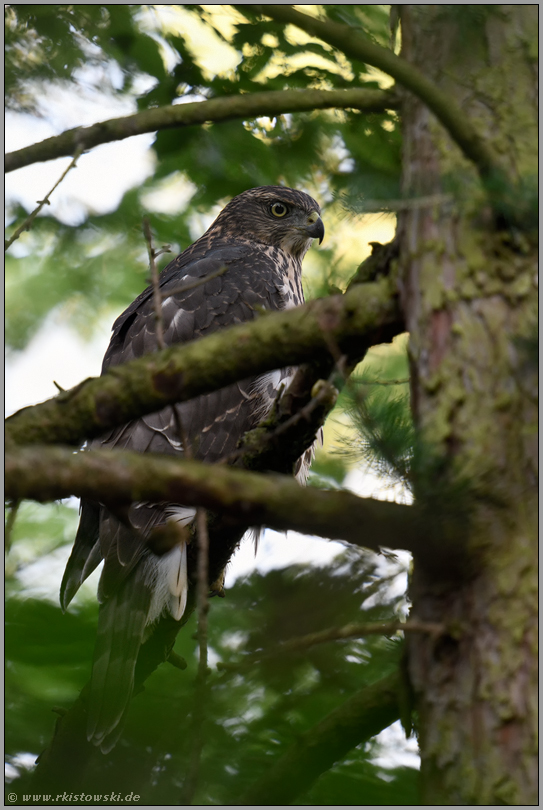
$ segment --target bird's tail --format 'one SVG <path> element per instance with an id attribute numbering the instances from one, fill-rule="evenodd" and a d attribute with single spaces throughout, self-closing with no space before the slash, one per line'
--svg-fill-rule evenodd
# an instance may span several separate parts
<path id="1" fill-rule="evenodd" d="M 87 725 L 87 739 L 101 748 L 103 753 L 108 753 L 115 745 L 122 731 L 126 712 L 133 692 L 135 666 L 147 623 L 152 593 L 145 581 L 144 572 L 137 568 L 118 591 L 110 596 L 100 607 L 99 619 L 92 674 Z"/>
<path id="2" fill-rule="evenodd" d="M 101 561 L 102 557 L 99 538 L 99 524 L 100 506 L 96 503 L 82 500 L 81 507 L 81 517 L 74 545 L 63 576 L 60 592 L 60 602 L 64 613 L 84 580 L 92 573 Z"/>
<path id="3" fill-rule="evenodd" d="M 187 548 L 185 542 L 181 542 L 168 552 L 160 557 L 152 554 L 153 564 L 148 564 L 147 575 L 147 581 L 151 588 L 153 594 L 149 614 L 149 623 L 153 622 L 164 613 L 170 613 L 174 619 L 180 620 L 184 613 L 186 605 L 188 589 L 187 568 Z"/>
<path id="4" fill-rule="evenodd" d="M 186 544 L 182 543 L 160 557 L 149 552 L 134 569 L 118 589 L 107 598 L 100 607 L 99 619 L 92 674 L 86 738 L 107 754 L 115 745 L 120 736 L 134 687 L 135 668 L 140 648 L 149 633 L 150 626 L 165 613 L 170 613 L 177 620 L 181 619 L 185 611 L 188 589 Z"/>

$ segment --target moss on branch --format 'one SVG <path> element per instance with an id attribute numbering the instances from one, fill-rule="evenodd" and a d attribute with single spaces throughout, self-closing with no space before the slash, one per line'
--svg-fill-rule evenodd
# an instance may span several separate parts
<path id="1" fill-rule="evenodd" d="M 308 362 L 330 354 L 331 345 L 349 356 L 361 357 L 371 345 L 388 341 L 405 329 L 390 279 L 382 279 L 374 284 L 358 285 L 346 294 L 317 300 L 288 311 L 266 315 L 253 322 L 235 326 L 191 343 L 170 348 L 111 369 L 100 378 L 89 378 L 79 385 L 41 404 L 23 409 L 6 420 L 6 442 L 18 444 L 51 443 L 79 445 L 111 428 L 174 403 L 216 390 L 241 379 L 278 368 Z"/>
<path id="2" fill-rule="evenodd" d="M 424 519 L 416 507 L 359 497 L 347 491 L 324 491 L 300 486 L 288 476 L 258 474 L 225 466 L 124 451 L 98 451 L 74 453 L 70 448 L 38 446 L 17 449 L 5 456 L 6 496 L 17 500 L 27 498 L 39 501 L 50 501 L 73 495 L 119 507 L 137 501 L 165 501 L 200 506 L 224 515 L 244 526 L 265 525 L 280 531 L 289 529 L 326 538 L 341 539 L 362 547 L 379 550 L 381 546 L 406 549 L 415 552 L 425 549 Z"/>
<path id="3" fill-rule="evenodd" d="M 351 108 L 366 112 L 379 112 L 397 107 L 398 101 L 394 92 L 355 88 L 344 90 L 317 90 L 313 89 L 273 91 L 216 98 L 201 102 L 164 106 L 156 109 L 146 110 L 127 117 L 112 119 L 86 127 L 77 127 L 33 145 L 5 154 L 5 171 L 9 172 L 34 163 L 72 155 L 78 150 L 84 151 L 101 144 L 117 141 L 136 135 L 171 128 L 179 128 L 213 122 L 220 122 L 237 118 L 242 119 L 331 108 Z"/>
<path id="4" fill-rule="evenodd" d="M 315 782 L 317 778 L 345 756 L 355 746 L 366 741 L 400 718 L 401 674 L 397 672 L 359 691 L 298 739 L 275 764 L 270 767 L 262 778 L 251 787 L 235 804 L 256 806 L 271 805 L 285 806 L 291 804 Z"/>
<path id="5" fill-rule="evenodd" d="M 292 24 L 342 51 L 347 57 L 356 59 L 380 69 L 392 77 L 401 85 L 421 99 L 438 119 L 468 159 L 474 163 L 483 178 L 503 176 L 503 171 L 496 155 L 486 140 L 476 129 L 455 100 L 424 75 L 418 68 L 390 50 L 376 44 L 352 27 L 329 20 L 320 20 L 300 12 L 289 5 L 271 4 L 248 4 L 239 7 L 241 12 L 249 8 L 277 21 Z"/>

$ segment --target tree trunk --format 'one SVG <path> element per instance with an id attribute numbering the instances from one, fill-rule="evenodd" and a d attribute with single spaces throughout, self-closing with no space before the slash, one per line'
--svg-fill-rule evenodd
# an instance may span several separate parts
<path id="1" fill-rule="evenodd" d="M 411 585 L 412 619 L 447 623 L 451 635 L 437 641 L 418 633 L 408 639 L 408 663 L 419 721 L 423 803 L 437 805 L 537 805 L 537 628 L 537 507 L 536 468 L 537 390 L 535 364 L 529 353 L 537 332 L 536 251 L 531 234 L 526 192 L 536 175 L 537 143 L 536 81 L 534 55 L 537 42 L 537 6 L 483 6 L 402 5 L 402 52 L 455 99 L 492 145 L 512 186 L 502 196 L 498 215 L 487 204 L 479 178 L 425 106 L 409 95 L 404 102 L 404 192 L 412 201 L 399 222 L 401 291 L 410 341 L 413 413 L 425 445 L 439 450 L 448 471 L 448 506 L 434 540 L 443 550 L 441 561 L 417 556 Z M 452 568 L 445 540 L 450 524 L 469 503 L 469 519 L 462 539 L 467 553 L 460 573 Z M 433 482 L 435 498 L 440 484 L 438 475 Z"/>

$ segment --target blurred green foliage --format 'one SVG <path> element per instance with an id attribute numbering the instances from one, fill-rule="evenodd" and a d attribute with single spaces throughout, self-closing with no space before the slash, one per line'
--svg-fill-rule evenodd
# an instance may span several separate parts
<path id="1" fill-rule="evenodd" d="M 325 222 L 345 223 L 343 200 L 364 195 L 372 200 L 398 196 L 400 151 L 397 116 L 391 112 L 367 115 L 350 110 L 276 116 L 273 120 L 236 121 L 157 134 L 153 147 L 156 169 L 139 187 L 128 189 L 116 209 L 103 215 L 87 210 L 79 223 L 68 226 L 46 209 L 7 254 L 7 345 L 22 350 L 50 312 L 59 312 L 86 335 L 108 308 L 120 312 L 143 288 L 148 274 L 146 248 L 141 232 L 142 216 L 148 216 L 158 245 L 170 245 L 173 256 L 203 232 L 215 207 L 250 186 L 281 183 L 306 189 L 322 202 Z M 238 5 L 227 27 L 210 6 L 188 5 L 181 7 L 237 53 L 236 67 L 213 73 L 203 63 L 186 20 L 176 23 L 173 7 L 132 5 L 10 5 L 6 6 L 6 105 L 10 111 L 41 116 L 41 100 L 57 86 L 82 94 L 89 85 L 109 99 L 130 100 L 134 109 L 245 92 L 299 88 L 379 87 L 376 74 L 325 45 L 267 20 L 258 20 Z M 17 516 L 7 563 L 6 646 L 6 750 L 13 790 L 20 793 L 28 783 L 28 763 L 47 745 L 53 730 L 55 706 L 69 706 L 90 675 L 97 611 L 96 601 L 85 590 L 64 616 L 54 596 L 77 522 L 76 510 L 61 504 L 42 506 L 23 504 Z M 230 804 L 306 731 L 363 686 L 375 682 L 396 668 L 402 651 L 399 638 L 373 637 L 330 643 L 269 661 L 237 674 L 212 672 L 199 791 L 194 804 Z M 348 549 L 328 566 L 298 566 L 251 575 L 230 590 L 225 600 L 212 600 L 210 619 L 210 661 L 237 662 L 244 654 L 298 636 L 355 621 L 395 620 L 405 614 L 404 567 L 356 549 Z M 175 650 L 189 662 L 186 672 L 164 664 L 149 680 L 144 693 L 134 699 L 123 739 L 107 759 L 98 753 L 86 780 L 93 786 L 93 770 L 115 790 L 140 793 L 147 804 L 178 804 L 191 753 L 190 722 L 197 660 L 194 617 L 178 638 Z M 299 804 L 418 804 L 415 769 L 374 763 L 379 746 L 373 742 L 355 749 L 299 798 Z M 394 380 L 406 376 L 405 350 L 389 358 L 369 359 L 352 384 L 367 406 L 378 401 L 378 419 L 406 385 L 379 387 L 375 375 Z M 323 13 L 387 47 L 390 38 L 388 6 L 324 5 Z M 361 257 L 349 264 L 340 260 L 332 226 L 325 249 L 313 258 L 313 275 L 306 286 L 311 295 L 323 295 L 345 285 Z M 318 455 L 311 479 L 320 486 L 341 486 L 352 460 L 329 452 Z M 172 185 L 186 194 L 175 212 L 153 202 L 157 193 Z M 9 233 L 22 223 L 28 214 L 16 200 L 8 208 Z M 354 417 L 352 389 L 343 389 L 338 410 Z M 41 589 L 30 585 L 30 572 L 43 581 Z M 363 435 L 350 449 L 359 455 Z"/>
<path id="2" fill-rule="evenodd" d="M 353 434 L 346 436 L 338 450 L 350 459 L 362 462 L 367 470 L 382 478 L 411 490 L 412 466 L 415 440 L 414 429 L 410 407 L 409 370 L 405 336 L 399 336 L 387 351 L 372 350 L 350 377 L 342 392 L 339 404 L 349 417 L 354 429 Z"/>
<path id="3" fill-rule="evenodd" d="M 399 638 L 378 636 L 321 644 L 300 652 L 281 655 L 237 672 L 216 672 L 215 661 L 240 662 L 244 654 L 274 646 L 291 638 L 346 623 L 397 620 L 405 613 L 404 595 L 393 583 L 405 576 L 401 563 L 389 563 L 388 575 L 383 575 L 383 562 L 368 552 L 347 548 L 330 566 L 297 566 L 248 575 L 227 592 L 227 599 L 211 601 L 209 649 L 212 667 L 200 785 L 194 804 L 230 804 L 304 733 L 355 692 L 395 670 L 402 650 Z M 17 764 L 23 751 L 37 755 L 47 744 L 53 729 L 53 707 L 68 707 L 88 678 L 98 609 L 93 599 L 80 598 L 65 616 L 52 600 L 32 597 L 19 581 L 21 565 L 10 578 L 6 608 L 6 750 L 9 764 L 22 773 L 11 782 L 10 790 L 23 791 L 29 775 Z M 97 752 L 84 785 L 111 783 L 111 790 L 140 793 L 145 804 L 176 804 L 188 768 L 191 749 L 190 723 L 197 663 L 196 623 L 194 615 L 177 640 L 175 650 L 189 662 L 185 672 L 164 664 L 150 678 L 143 693 L 134 698 L 122 741 L 107 759 Z M 333 796 L 345 798 L 341 803 L 356 804 L 370 796 L 372 804 L 395 804 L 402 794 L 407 805 L 416 797 L 415 771 L 371 762 L 382 751 L 372 743 L 351 751 L 347 760 L 319 779 L 300 803 L 335 804 Z M 63 518 L 73 529 L 74 509 L 49 507 L 49 517 L 38 522 L 44 537 L 61 539 Z M 24 507 L 14 540 L 14 551 L 24 540 L 36 519 Z"/>
<path id="4" fill-rule="evenodd" d="M 8 348 L 22 349 L 53 309 L 80 327 L 91 328 L 109 307 L 118 312 L 145 286 L 147 258 L 140 227 L 143 215 L 149 216 L 158 244 L 170 244 L 174 253 L 190 244 L 203 230 L 198 218 L 244 189 L 273 183 L 305 188 L 323 203 L 325 222 L 338 221 L 343 210 L 338 195 L 363 193 L 371 199 L 398 194 L 400 150 L 396 113 L 362 114 L 356 111 L 331 110 L 314 113 L 279 115 L 272 120 L 240 121 L 158 132 L 152 148 L 156 157 L 154 173 L 137 188 L 128 189 L 117 209 L 101 216 L 88 210 L 79 224 L 67 226 L 45 209 L 27 233 L 8 251 L 6 271 L 9 296 L 6 331 Z M 47 6 L 11 4 L 6 7 L 6 107 L 43 117 L 42 101 L 58 86 L 83 96 L 91 87 L 109 101 L 129 101 L 135 109 L 254 91 L 311 88 L 380 87 L 376 77 L 361 63 L 351 62 L 330 47 L 304 36 L 300 41 L 291 30 L 269 20 L 253 22 L 247 10 L 231 8 L 229 26 L 207 6 L 183 5 L 185 16 L 177 21 L 171 7 L 128 5 L 85 5 Z M 235 68 L 211 74 L 196 54 L 198 41 L 190 23 L 204 25 L 227 43 L 238 63 Z M 324 6 L 326 13 L 351 17 L 377 42 L 388 41 L 388 6 Z M 190 185 L 189 198 L 172 215 L 155 210 L 149 199 L 169 181 Z M 9 234 L 24 221 L 28 212 L 15 202 L 8 204 Z M 330 265 L 330 255 L 315 260 L 316 266 Z M 326 240 L 335 247 L 332 230 Z"/>
<path id="5" fill-rule="evenodd" d="M 291 745 L 358 690 L 385 677 L 399 666 L 402 645 L 399 637 L 376 636 L 325 643 L 243 666 L 244 656 L 311 633 L 356 622 L 397 621 L 406 615 L 405 564 L 392 556 L 386 559 L 349 546 L 329 564 L 301 565 L 246 576 L 229 589 L 224 600 L 211 600 L 209 647 L 211 667 L 199 788 L 194 804 L 232 804 Z M 89 586 L 64 617 L 55 599 L 62 568 L 57 565 L 57 587 L 37 598 L 33 579 L 24 574 L 39 561 L 45 570 L 61 551 L 66 560 L 78 520 L 75 510 L 59 503 L 43 507 L 24 503 L 19 509 L 7 562 L 8 579 L 6 612 L 7 698 L 6 750 L 11 774 L 19 772 L 10 788 L 23 791 L 30 776 L 21 766 L 21 752 L 38 753 L 46 746 L 53 729 L 52 707 L 68 707 L 89 677 L 98 607 Z M 194 615 L 177 638 L 175 650 L 189 663 L 185 672 L 164 664 L 147 681 L 145 691 L 133 700 L 122 742 L 106 760 L 97 752 L 85 780 L 89 790 L 98 782 L 102 789 L 139 793 L 147 804 L 169 804 L 178 802 L 190 764 L 191 724 L 197 663 L 196 623 Z M 321 776 L 296 803 L 313 805 L 365 803 L 379 805 L 418 804 L 417 770 L 396 765 L 393 750 L 386 765 L 376 759 L 384 753 L 378 742 L 372 741 L 351 751 L 346 759 Z M 341 408 L 355 407 L 359 390 L 385 392 L 396 402 L 395 386 L 381 386 L 382 381 L 398 380 L 407 368 L 401 344 L 392 353 L 368 357 L 355 374 L 355 388 L 345 387 L 340 397 Z M 347 471 L 343 454 L 321 454 L 312 472 L 314 485 L 340 487 Z M 238 671 L 216 671 L 215 663 L 242 664 Z M 385 401 L 380 398 L 376 419 L 386 415 Z M 352 441 L 351 453 L 358 454 L 360 447 Z"/>

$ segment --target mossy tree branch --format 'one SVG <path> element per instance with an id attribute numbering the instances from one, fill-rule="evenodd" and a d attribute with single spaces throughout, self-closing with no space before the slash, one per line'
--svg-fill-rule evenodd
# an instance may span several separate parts
<path id="1" fill-rule="evenodd" d="M 467 158 L 474 163 L 483 178 L 496 177 L 504 175 L 497 156 L 484 138 L 475 128 L 460 107 L 450 95 L 445 93 L 418 68 L 390 50 L 372 42 L 353 27 L 330 20 L 320 20 L 300 12 L 289 5 L 271 4 L 247 4 L 239 7 L 239 11 L 249 8 L 279 22 L 292 24 L 342 51 L 347 57 L 354 58 L 379 69 L 391 76 L 401 85 L 422 100 L 442 124 Z"/>
<path id="2" fill-rule="evenodd" d="M 216 98 L 201 102 L 165 106 L 140 112 L 130 116 L 108 120 L 88 127 L 77 127 L 33 145 L 5 154 L 5 171 L 9 172 L 36 163 L 72 155 L 78 150 L 84 151 L 101 144 L 117 141 L 136 135 L 172 128 L 179 128 L 213 122 L 268 116 L 272 117 L 281 114 L 333 108 L 351 108 L 366 112 L 381 112 L 398 107 L 398 100 L 392 91 L 356 88 L 344 90 L 317 90 L 313 89 L 273 91 Z"/>
<path id="3" fill-rule="evenodd" d="M 225 515 L 244 526 L 265 525 L 280 531 L 289 529 L 326 538 L 341 539 L 362 547 L 379 550 L 381 546 L 406 549 L 416 553 L 427 547 L 427 533 L 423 516 L 416 507 L 359 497 L 347 491 L 326 491 L 301 487 L 288 476 L 257 474 L 224 466 L 123 451 L 97 451 L 75 453 L 68 447 L 33 446 L 21 448 L 5 456 L 6 496 L 15 499 L 54 500 L 71 495 L 113 504 L 118 507 L 142 500 L 154 502 L 163 501 L 199 506 Z"/>
<path id="4" fill-rule="evenodd" d="M 335 627 L 305 635 L 291 638 L 271 648 L 265 648 L 257 652 L 243 655 L 238 661 L 217 663 L 217 669 L 228 672 L 242 672 L 250 669 L 259 664 L 272 660 L 276 660 L 282 656 L 297 655 L 314 646 L 334 641 L 343 641 L 375 635 L 392 636 L 399 632 L 407 633 L 426 633 L 437 639 L 446 633 L 446 625 L 435 622 L 423 622 L 415 620 L 405 622 L 389 622 L 353 623 L 339 627 Z"/>
<path id="5" fill-rule="evenodd" d="M 397 672 L 359 691 L 298 739 L 285 753 L 249 790 L 234 803 L 243 806 L 279 805 L 283 807 L 292 803 L 315 782 L 317 778 L 345 756 L 355 746 L 370 739 L 399 718 L 401 701 L 401 674 Z"/>
<path id="6" fill-rule="evenodd" d="M 346 294 L 317 300 L 288 311 L 266 315 L 253 322 L 236 326 L 188 344 L 172 347 L 112 369 L 100 378 L 90 378 L 79 385 L 41 404 L 23 409 L 6 420 L 6 441 L 17 444 L 50 443 L 81 445 L 82 441 L 100 435 L 106 430 L 162 408 L 220 388 L 241 379 L 278 368 L 308 362 L 328 354 L 331 343 L 349 356 L 361 357 L 371 345 L 388 341 L 403 331 L 403 321 L 390 279 L 382 279 L 375 283 L 356 286 Z"/>

